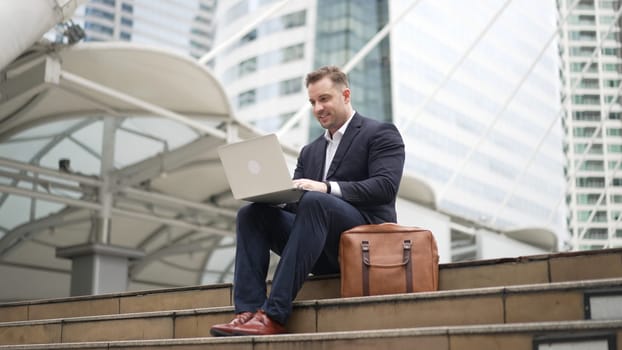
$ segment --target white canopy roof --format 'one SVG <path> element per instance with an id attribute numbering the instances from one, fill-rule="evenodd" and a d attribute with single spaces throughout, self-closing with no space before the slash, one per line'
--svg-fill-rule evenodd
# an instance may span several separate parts
<path id="1" fill-rule="evenodd" d="M 5 281 L 14 279 L 15 283 L 2 285 L 0 300 L 61 296 L 67 295 L 70 261 L 56 257 L 54 249 L 97 240 L 103 216 L 109 215 L 111 229 L 108 234 L 108 243 L 143 250 L 145 255 L 130 267 L 130 289 L 188 285 L 226 280 L 232 269 L 233 230 L 235 210 L 242 204 L 232 199 L 216 151 L 217 147 L 231 139 L 254 137 L 256 132 L 232 119 L 228 100 L 222 88 L 206 67 L 198 64 L 194 59 L 168 51 L 126 43 L 85 43 L 71 47 L 57 47 L 51 44 L 38 44 L 6 68 L 7 80 L 0 84 L 0 247 L 0 273 Z M 38 289 L 26 288 L 29 274 L 50 287 L 44 294 Z M 57 164 L 61 158 L 71 159 L 71 173 L 58 171 Z M 106 158 L 111 156 L 110 168 L 106 169 Z M 113 198 L 110 206 L 103 198 Z M 110 126 L 117 132 L 105 133 Z"/>

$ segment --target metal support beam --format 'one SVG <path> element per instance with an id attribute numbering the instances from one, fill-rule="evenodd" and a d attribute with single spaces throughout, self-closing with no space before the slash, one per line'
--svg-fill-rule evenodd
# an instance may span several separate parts
<path id="1" fill-rule="evenodd" d="M 95 178 L 82 175 L 65 173 L 59 171 L 30 164 L 28 164 L 5 158 L 0 157 L 0 166 L 22 170 L 34 173 L 41 175 L 46 175 L 69 181 L 74 181 L 86 185 L 98 187 L 103 184 L 101 180 Z"/>
<path id="2" fill-rule="evenodd" d="M 61 71 L 60 75 L 60 79 L 76 85 L 119 100 L 132 105 L 143 110 L 148 111 L 162 117 L 180 122 L 192 128 L 197 130 L 203 134 L 211 135 L 223 139 L 225 138 L 225 132 L 212 127 L 207 126 L 199 122 L 182 115 L 166 109 L 151 103 L 110 88 L 77 75 L 66 71 Z"/>
<path id="3" fill-rule="evenodd" d="M 104 118 L 103 124 L 102 147 L 102 159 L 100 165 L 100 176 L 103 180 L 103 184 L 99 189 L 99 202 L 103 209 L 98 213 L 97 242 L 109 244 L 111 240 L 111 213 L 113 202 L 113 194 L 111 190 L 112 186 L 111 173 L 114 169 L 114 153 L 116 142 L 116 124 L 113 118 L 109 116 Z"/>
<path id="4" fill-rule="evenodd" d="M 50 56 L 43 56 L 18 66 L 6 72 L 6 81 L 0 82 L 0 104 L 8 103 L 10 100 L 20 98 L 26 96 L 33 96 L 44 90 L 49 83 L 56 84 L 58 83 L 61 67 L 60 61 Z"/>
<path id="5" fill-rule="evenodd" d="M 147 201 L 145 202 L 166 205 L 172 205 L 179 208 L 187 208 L 215 215 L 223 216 L 232 219 L 236 217 L 236 211 L 229 209 L 217 207 L 217 206 L 204 203 L 199 203 L 171 196 L 164 194 L 139 190 L 134 188 L 125 188 L 120 191 L 134 198 L 139 198 Z"/>
<path id="6" fill-rule="evenodd" d="M 163 172 L 169 172 L 195 160 L 200 156 L 204 157 L 211 152 L 216 160 L 216 151 L 217 147 L 223 144 L 224 138 L 217 138 L 206 136 L 202 136 L 197 139 L 170 152 L 162 153 L 132 165 L 116 171 L 111 174 L 117 186 L 122 188 L 136 185 L 143 181 L 155 178 Z"/>

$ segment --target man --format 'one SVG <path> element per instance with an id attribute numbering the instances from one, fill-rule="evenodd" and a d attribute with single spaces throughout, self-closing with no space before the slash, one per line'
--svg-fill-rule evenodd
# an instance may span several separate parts
<path id="1" fill-rule="evenodd" d="M 234 280 L 234 300 L 236 317 L 229 323 L 212 326 L 211 333 L 216 336 L 280 334 L 285 332 L 284 326 L 292 311 L 292 303 L 309 273 L 317 275 L 339 272 L 338 253 L 340 233 L 357 225 L 373 223 L 396 222 L 395 202 L 403 169 L 405 155 L 402 138 L 394 125 L 366 118 L 355 112 L 351 104 L 351 94 L 346 75 L 336 67 L 328 66 L 307 74 L 306 84 L 313 113 L 326 132 L 301 150 L 294 175 L 293 185 L 307 191 L 296 205 L 289 205 L 284 208 L 256 203 L 241 208 L 237 216 L 237 238 Z M 266 297 L 266 281 L 271 249 L 281 257 L 273 278 L 270 294 Z"/>

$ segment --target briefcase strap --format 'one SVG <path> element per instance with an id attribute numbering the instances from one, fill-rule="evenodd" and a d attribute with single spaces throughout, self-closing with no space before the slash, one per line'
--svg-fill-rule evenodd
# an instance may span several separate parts
<path id="1" fill-rule="evenodd" d="M 361 242 L 362 256 L 362 273 L 363 293 L 364 297 L 370 295 L 369 286 L 369 278 L 371 266 L 379 267 L 383 268 L 405 266 L 406 290 L 407 294 L 413 292 L 412 268 L 411 249 L 412 244 L 410 240 L 403 240 L 403 256 L 402 263 L 394 264 L 372 264 L 370 257 L 370 248 L 369 241 L 364 240 Z"/>
<path id="2" fill-rule="evenodd" d="M 413 291 L 412 268 L 412 264 L 413 264 L 411 257 L 411 244 L 412 246 L 411 240 L 405 240 L 404 243 L 404 247 L 403 254 L 404 260 L 407 260 L 405 272 L 406 282 L 406 292 L 408 293 L 412 293 Z"/>

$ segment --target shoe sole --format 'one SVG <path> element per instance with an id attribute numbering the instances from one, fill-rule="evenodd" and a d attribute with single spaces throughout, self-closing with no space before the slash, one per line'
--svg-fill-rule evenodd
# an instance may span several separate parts
<path id="1" fill-rule="evenodd" d="M 235 334 L 213 329 L 210 329 L 210 334 L 215 337 L 221 337 L 234 336 Z"/>

